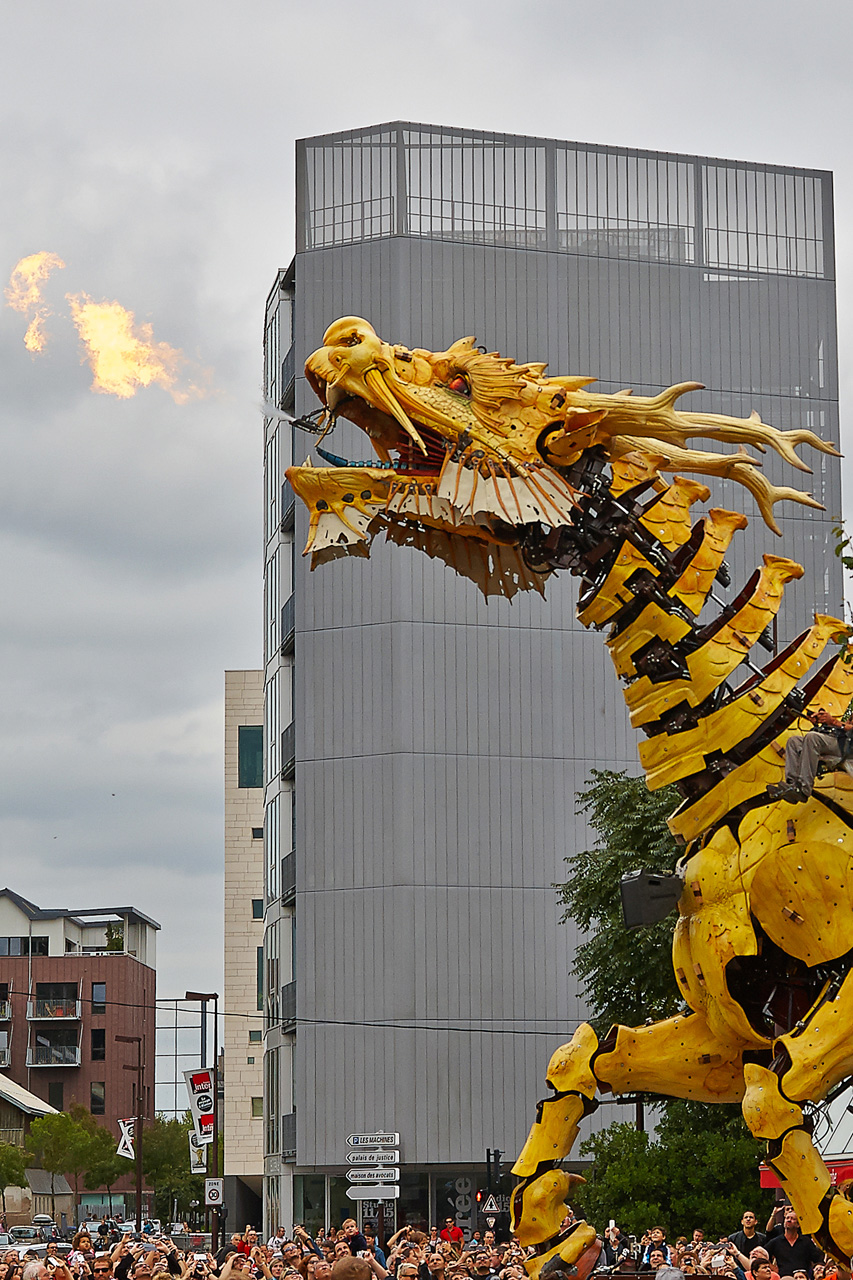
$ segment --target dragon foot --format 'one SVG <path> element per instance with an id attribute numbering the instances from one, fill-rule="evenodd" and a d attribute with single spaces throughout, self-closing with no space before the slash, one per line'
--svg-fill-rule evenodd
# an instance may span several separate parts
<path id="1" fill-rule="evenodd" d="M 814 1144 L 800 1104 L 783 1095 L 778 1074 L 758 1064 L 746 1064 L 744 1074 L 747 1087 L 743 1103 L 743 1115 L 754 1136 L 767 1140 L 768 1162 L 779 1178 L 798 1217 L 800 1229 L 813 1236 L 820 1246 L 847 1270 L 853 1255 L 853 1204 L 848 1196 L 849 1183 L 842 1189 L 832 1188 L 829 1171 Z"/>
<path id="2" fill-rule="evenodd" d="M 821 1205 L 823 1224 L 812 1233 L 821 1248 L 843 1266 L 849 1275 L 850 1260 L 853 1255 L 853 1204 L 850 1199 L 851 1183 L 839 1188 L 833 1188 L 824 1199 Z"/>
<path id="3" fill-rule="evenodd" d="M 544 1254 L 536 1254 L 525 1260 L 525 1267 L 531 1280 L 546 1280 L 550 1277 L 560 1280 L 556 1273 L 571 1277 L 575 1280 L 586 1280 L 595 1267 L 600 1255 L 601 1243 L 596 1236 L 595 1229 L 587 1223 L 581 1222 L 572 1225 L 559 1242 Z"/>
<path id="4" fill-rule="evenodd" d="M 554 1168 L 535 1177 L 523 1180 L 514 1190 L 512 1200 L 512 1223 L 514 1231 L 523 1248 L 535 1247 L 535 1253 L 524 1262 L 531 1280 L 548 1277 L 558 1271 L 583 1280 L 592 1271 L 600 1252 L 595 1229 L 585 1222 L 574 1222 L 564 1230 L 562 1225 L 569 1208 L 565 1201 L 573 1187 L 584 1182 L 582 1177 Z"/>

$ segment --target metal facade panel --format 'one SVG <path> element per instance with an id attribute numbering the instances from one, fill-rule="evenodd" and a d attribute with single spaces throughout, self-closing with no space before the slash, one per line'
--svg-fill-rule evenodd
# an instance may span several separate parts
<path id="1" fill-rule="evenodd" d="M 298 1162 L 301 1167 L 341 1165 L 343 1136 L 354 1128 L 399 1127 L 407 1163 L 459 1163 L 481 1158 L 486 1145 L 514 1151 L 526 1133 L 549 1054 L 583 1015 L 582 1000 L 569 973 L 576 931 L 561 925 L 551 883 L 565 875 L 563 858 L 589 841 L 573 799 L 594 766 L 637 769 L 635 742 L 601 637 L 580 630 L 574 618 L 575 583 L 567 576 L 552 580 L 547 597 L 483 602 L 472 585 L 413 550 L 377 544 L 369 560 L 341 560 L 310 574 L 304 560 L 295 569 L 297 789 L 299 1033 L 297 1058 Z M 552 372 L 597 374 L 605 391 L 627 386 L 646 392 L 689 377 L 707 384 L 683 405 L 746 415 L 753 407 L 778 427 L 807 425 L 827 438 L 838 439 L 834 293 L 831 280 L 775 275 L 737 277 L 699 267 L 411 236 L 301 252 L 296 263 L 295 363 L 298 370 L 331 319 L 361 313 L 389 340 L 436 348 L 468 333 L 508 356 L 549 361 Z M 826 553 L 830 517 L 788 507 L 782 545 L 755 516 L 730 555 L 735 586 L 747 578 L 765 551 L 784 551 L 806 565 L 808 584 L 792 584 L 780 622 L 780 640 L 807 625 L 813 607 L 840 609 L 840 573 Z M 811 455 L 814 488 L 833 516 L 841 507 L 836 462 Z M 739 486 L 712 481 L 713 504 L 752 510 L 751 498 Z M 371 454 L 362 434 L 342 424 L 332 447 L 355 459 Z M 764 460 L 771 480 L 798 485 L 801 479 L 772 457 Z M 302 377 L 297 379 L 297 411 L 315 407 Z M 417 1030 L 364 1025 L 396 1021 L 415 1021 Z M 304 543 L 306 517 L 297 508 L 297 545 Z M 300 462 L 309 441 L 297 434 L 293 457 Z M 596 1118 L 602 1125 L 622 1113 L 604 1107 Z"/>

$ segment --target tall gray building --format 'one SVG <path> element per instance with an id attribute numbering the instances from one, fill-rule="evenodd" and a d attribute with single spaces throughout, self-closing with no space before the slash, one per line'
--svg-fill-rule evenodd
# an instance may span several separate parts
<path id="1" fill-rule="evenodd" d="M 266 421 L 266 879 L 265 1188 L 267 1225 L 346 1217 L 346 1138 L 352 1132 L 400 1131 L 403 1163 L 397 1221 L 469 1220 L 487 1146 L 515 1155 L 531 1122 L 549 1056 L 585 1015 L 571 969 L 576 932 L 561 924 L 553 886 L 590 837 L 574 803 L 593 766 L 638 770 L 635 742 L 601 639 L 575 623 L 573 579 L 552 579 L 548 598 L 483 601 L 471 583 L 415 550 L 376 543 L 370 560 L 347 558 L 311 572 L 300 556 L 308 521 L 283 482 L 284 468 L 310 451 L 311 439 L 274 416 Z M 396 122 L 297 143 L 297 253 L 275 282 L 265 309 L 266 390 L 271 401 L 298 415 L 317 406 L 301 368 L 331 320 L 362 314 L 387 341 L 440 349 L 464 334 L 519 360 L 548 360 L 552 372 L 596 375 L 601 389 L 649 392 L 691 378 L 707 386 L 681 405 L 741 415 L 756 409 L 778 428 L 805 427 L 838 441 L 831 174 Z M 781 543 L 762 524 L 744 490 L 713 481 L 713 502 L 754 516 L 729 557 L 736 587 L 766 550 L 781 550 L 804 563 L 808 576 L 789 590 L 777 640 L 793 637 L 815 609 L 837 611 L 842 603 L 837 560 L 826 554 L 831 518 L 841 511 L 837 460 L 815 454 L 812 488 L 828 513 L 787 506 Z M 371 457 L 365 436 L 343 423 L 328 446 L 348 458 Z M 764 465 L 777 483 L 799 480 L 773 456 Z M 630 1115 L 611 1104 L 589 1124 Z"/>

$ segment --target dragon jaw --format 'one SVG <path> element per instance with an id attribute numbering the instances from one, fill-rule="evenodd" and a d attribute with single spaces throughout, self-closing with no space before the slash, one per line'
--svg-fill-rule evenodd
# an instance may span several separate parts
<path id="1" fill-rule="evenodd" d="M 834 448 L 808 431 L 780 432 L 753 415 L 747 419 L 677 412 L 674 400 L 702 384 L 683 383 L 653 397 L 593 394 L 582 389 L 593 379 L 582 377 L 546 377 L 543 363 L 518 364 L 477 347 L 473 338 L 463 338 L 440 353 L 385 343 L 364 318 L 343 317 L 327 328 L 322 345 L 305 363 L 306 376 L 332 422 L 346 417 L 366 433 L 378 458 L 374 465 L 331 458 L 343 465 L 290 467 L 286 477 L 309 509 L 310 523 L 305 553 L 312 553 L 312 566 L 344 554 L 368 555 L 371 538 L 382 529 L 390 539 L 415 545 L 475 578 L 488 595 L 490 582 L 507 595 L 507 571 L 518 589 L 542 589 L 547 570 L 531 569 L 521 551 L 531 526 L 560 527 L 570 522 L 576 498 L 567 477 L 584 452 L 598 445 L 613 459 L 643 451 L 662 470 L 683 470 L 734 478 L 751 490 L 767 523 L 778 532 L 771 508 L 781 497 L 819 507 L 809 495 L 773 485 L 755 470 L 761 463 L 743 450 L 744 443 L 773 448 L 795 466 L 809 470 L 794 451 L 801 442 L 834 454 Z M 738 444 L 736 454 L 707 453 L 685 447 L 694 435 Z"/>

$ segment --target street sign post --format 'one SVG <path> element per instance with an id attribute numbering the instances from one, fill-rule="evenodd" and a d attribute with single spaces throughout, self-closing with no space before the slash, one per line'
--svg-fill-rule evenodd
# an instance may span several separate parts
<path id="1" fill-rule="evenodd" d="M 210 1207 L 221 1207 L 223 1200 L 224 1179 L 218 1178 L 207 1178 L 205 1181 L 205 1204 Z"/>
<path id="2" fill-rule="evenodd" d="M 399 1199 L 400 1188 L 396 1185 L 400 1180 L 399 1162 L 400 1156 L 400 1133 L 390 1132 L 353 1133 L 347 1136 L 347 1163 L 361 1167 L 347 1169 L 347 1181 L 353 1185 L 347 1187 L 346 1195 L 351 1200 L 373 1202 L 380 1245 L 385 1247 L 385 1223 L 384 1202 Z"/>
<path id="3" fill-rule="evenodd" d="M 369 1186 L 351 1186 L 346 1189 L 346 1196 L 351 1200 L 369 1200 L 380 1201 L 393 1200 L 399 1198 L 400 1190 L 399 1186 L 385 1185 L 373 1185 Z"/>

